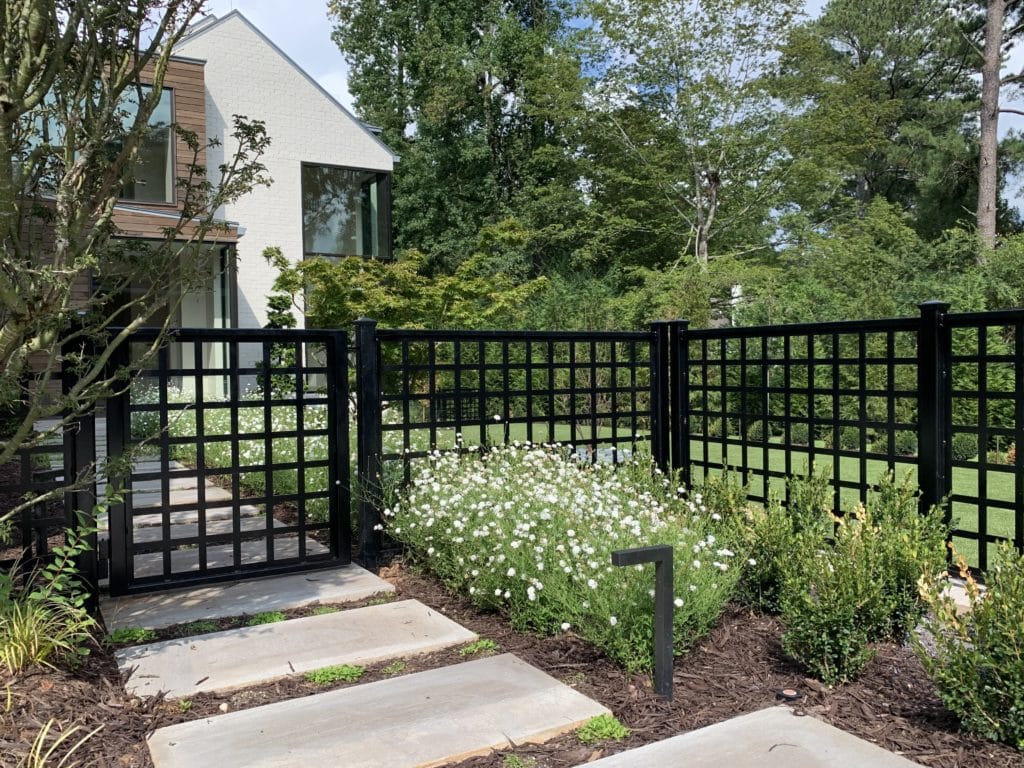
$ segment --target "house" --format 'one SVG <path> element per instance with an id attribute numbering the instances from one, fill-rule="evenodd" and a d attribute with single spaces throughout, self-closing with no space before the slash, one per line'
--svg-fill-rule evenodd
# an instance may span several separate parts
<path id="1" fill-rule="evenodd" d="M 270 187 L 260 187 L 218 212 L 221 218 L 237 224 L 235 270 L 223 285 L 214 285 L 208 301 L 186 300 L 182 310 L 182 325 L 261 327 L 266 323 L 266 303 L 275 275 L 261 254 L 267 246 L 278 246 L 292 263 L 311 256 L 389 258 L 391 253 L 391 175 L 396 157 L 368 126 L 358 120 L 236 9 L 222 18 L 206 17 L 176 46 L 174 68 L 182 73 L 200 66 L 204 93 L 203 104 L 196 104 L 191 92 L 179 94 L 169 70 L 167 86 L 171 91 L 171 106 L 179 122 L 202 119 L 205 139 L 217 139 L 221 144 L 205 151 L 211 178 L 216 178 L 215 170 L 233 150 L 230 133 L 233 114 L 264 121 L 272 145 L 262 159 L 273 182 Z"/>

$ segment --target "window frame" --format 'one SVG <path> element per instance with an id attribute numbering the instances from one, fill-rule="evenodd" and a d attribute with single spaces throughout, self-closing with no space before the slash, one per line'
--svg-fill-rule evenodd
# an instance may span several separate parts
<path id="1" fill-rule="evenodd" d="M 178 207 L 177 172 L 177 132 L 173 129 L 177 124 L 175 88 L 164 85 L 161 89 L 161 99 L 166 92 L 170 100 L 170 121 L 167 127 L 168 135 L 169 158 L 168 165 L 171 177 L 170 182 L 170 201 L 146 201 L 120 196 L 118 202 L 141 207 L 155 206 L 160 207 Z M 154 86 L 150 83 L 139 83 L 142 88 L 154 89 Z"/>
<path id="2" fill-rule="evenodd" d="M 299 215 L 300 235 L 303 259 L 321 258 L 330 259 L 339 259 L 352 257 L 388 261 L 393 260 L 392 193 L 392 171 L 371 168 L 310 161 L 300 161 L 299 176 Z M 377 256 L 360 254 L 335 254 L 306 250 L 306 233 L 303 176 L 306 167 L 315 168 L 322 168 L 360 173 L 374 174 L 378 176 L 378 226 L 384 229 L 379 241 L 381 254 Z M 381 204 L 380 196 L 386 200 Z"/>

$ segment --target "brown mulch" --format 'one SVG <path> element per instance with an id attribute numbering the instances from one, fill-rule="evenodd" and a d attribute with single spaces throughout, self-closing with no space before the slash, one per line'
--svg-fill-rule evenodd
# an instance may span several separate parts
<path id="1" fill-rule="evenodd" d="M 571 734 L 540 745 L 522 745 L 509 752 L 536 759 L 536 768 L 563 768 L 776 704 L 776 692 L 783 687 L 796 687 L 804 697 L 793 706 L 802 714 L 818 717 L 923 765 L 944 768 L 1005 768 L 1024 765 L 1022 752 L 958 732 L 956 721 L 944 710 L 919 662 L 909 649 L 883 644 L 859 681 L 832 691 L 805 677 L 780 649 L 778 620 L 731 606 L 711 634 L 675 666 L 675 701 L 669 704 L 652 693 L 647 676 L 629 675 L 588 644 L 569 633 L 548 639 L 514 631 L 500 616 L 481 614 L 428 576 L 397 563 L 381 574 L 397 585 L 399 598 L 417 598 L 508 651 L 608 706 L 633 733 L 626 740 L 612 745 L 584 746 Z M 149 699 L 145 704 L 122 693 L 110 648 L 98 648 L 77 673 L 38 671 L 12 682 L 12 706 L 0 709 L 0 767 L 24 751 L 41 724 L 54 717 L 66 727 L 73 723 L 89 729 L 103 723 L 105 729 L 77 754 L 83 765 L 141 767 L 152 766 L 143 740 L 152 729 L 177 722 L 329 690 L 297 678 L 230 693 L 196 695 L 186 704 Z M 407 660 L 400 670 L 383 664 L 368 668 L 360 683 L 464 661 L 457 648 Z M 459 768 L 504 768 L 505 750 L 463 762 Z M 182 626 L 161 631 L 160 638 L 182 637 Z M 240 618 L 219 623 L 224 628 L 246 623 Z M 284 612 L 289 616 L 307 615 L 311 609 Z"/>

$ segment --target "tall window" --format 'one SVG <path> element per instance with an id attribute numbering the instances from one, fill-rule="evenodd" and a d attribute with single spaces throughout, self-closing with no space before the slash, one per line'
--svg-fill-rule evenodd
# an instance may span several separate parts
<path id="1" fill-rule="evenodd" d="M 138 158 L 129 181 L 122 192 L 122 198 L 139 202 L 174 203 L 174 168 L 172 118 L 172 91 L 164 88 L 157 105 L 149 119 L 149 128 L 139 144 Z M 138 92 L 130 88 L 123 100 L 122 108 L 124 112 L 123 123 L 126 129 L 130 128 L 138 111 Z M 142 98 L 147 98 L 152 89 L 148 86 L 142 86 L 141 91 Z"/>
<path id="2" fill-rule="evenodd" d="M 390 258 L 390 178 L 386 173 L 329 166 L 303 164 L 301 170 L 303 243 L 305 256 L 350 257 Z"/>

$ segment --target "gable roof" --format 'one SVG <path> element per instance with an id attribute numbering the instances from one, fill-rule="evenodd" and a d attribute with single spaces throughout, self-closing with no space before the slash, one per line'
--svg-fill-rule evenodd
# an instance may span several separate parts
<path id="1" fill-rule="evenodd" d="M 375 126 L 369 126 L 354 115 L 257 27 L 240 11 L 236 9 L 221 18 L 212 15 L 205 17 L 195 24 L 191 30 L 179 41 L 183 44 L 196 39 L 221 26 L 233 17 L 237 17 L 242 22 L 317 90 L 338 110 L 347 118 L 352 121 L 375 143 L 388 153 L 394 162 L 398 162 L 401 158 L 381 140 L 374 130 Z"/>

